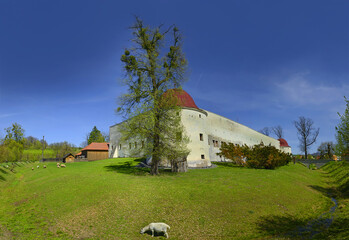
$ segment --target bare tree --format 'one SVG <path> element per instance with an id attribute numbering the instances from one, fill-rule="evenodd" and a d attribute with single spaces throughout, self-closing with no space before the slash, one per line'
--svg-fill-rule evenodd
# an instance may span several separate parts
<path id="1" fill-rule="evenodd" d="M 308 153 L 308 147 L 315 143 L 319 133 L 319 128 L 315 129 L 313 126 L 314 123 L 312 119 L 301 116 L 298 121 L 294 121 L 294 124 L 298 132 L 298 138 L 300 142 L 299 146 L 301 150 L 305 155 L 305 159 L 307 159 Z"/>
<path id="2" fill-rule="evenodd" d="M 283 138 L 283 129 L 279 124 L 278 126 L 272 127 L 272 132 L 276 135 L 278 139 Z"/>
<path id="3" fill-rule="evenodd" d="M 271 135 L 270 134 L 270 132 L 271 132 L 269 127 L 264 127 L 263 129 L 259 130 L 259 132 L 267 136 Z"/>

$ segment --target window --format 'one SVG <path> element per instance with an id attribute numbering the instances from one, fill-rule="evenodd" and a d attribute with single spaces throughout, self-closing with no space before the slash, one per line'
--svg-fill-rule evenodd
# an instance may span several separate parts
<path id="1" fill-rule="evenodd" d="M 142 148 L 144 148 L 144 141 L 142 141 L 141 144 L 142 144 Z"/>
<path id="2" fill-rule="evenodd" d="M 135 148 L 137 148 L 137 142 L 134 143 Z"/>
<path id="3" fill-rule="evenodd" d="M 132 144 L 130 142 L 129 144 L 129 149 L 133 148 L 132 147 Z"/>
<path id="4" fill-rule="evenodd" d="M 214 140 L 212 140 L 213 144 L 214 147 L 218 147 L 218 141 Z"/>
<path id="5" fill-rule="evenodd" d="M 203 141 L 203 135 L 204 134 L 200 133 L 200 141 Z"/>
<path id="6" fill-rule="evenodd" d="M 203 153 L 201 156 L 201 159 L 205 159 L 205 157 Z"/>
<path id="7" fill-rule="evenodd" d="M 119 144 L 119 150 L 121 150 L 122 146 L 123 145 Z"/>
<path id="8" fill-rule="evenodd" d="M 201 118 L 201 114 L 199 114 L 199 118 Z"/>

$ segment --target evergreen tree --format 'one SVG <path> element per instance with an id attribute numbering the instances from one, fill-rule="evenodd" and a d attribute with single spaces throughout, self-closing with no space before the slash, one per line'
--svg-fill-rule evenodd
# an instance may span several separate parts
<path id="1" fill-rule="evenodd" d="M 105 142 L 105 139 L 101 132 L 98 130 L 96 126 L 95 125 L 89 135 L 88 140 L 88 144 L 91 144 L 93 142 Z"/>
<path id="2" fill-rule="evenodd" d="M 128 93 L 123 95 L 120 99 L 120 106 L 117 110 L 122 112 L 127 120 L 122 127 L 123 140 L 128 141 L 133 138 L 146 140 L 148 152 L 152 157 L 151 174 L 155 175 L 159 173 L 157 168 L 162 157 L 165 138 L 165 126 L 169 126 L 166 122 L 165 115 L 172 113 L 176 114 L 176 110 L 172 111 L 169 109 L 174 109 L 176 105 L 174 102 L 169 105 L 164 106 L 162 100 L 163 95 L 165 91 L 171 88 L 178 88 L 184 80 L 184 75 L 187 63 L 181 49 L 181 36 L 178 29 L 174 26 L 162 31 L 162 25 L 156 28 L 151 28 L 144 25 L 142 20 L 136 17 L 136 23 L 131 27 L 134 37 L 132 40 L 134 45 L 131 49 L 126 49 L 124 53 L 121 57 L 121 61 L 125 64 L 124 67 L 126 74 L 124 82 L 128 87 Z M 170 35 L 171 40 L 164 39 Z"/>
<path id="3" fill-rule="evenodd" d="M 348 156 L 349 154 L 349 101 L 345 96 L 346 106 L 345 112 L 341 115 L 339 112 L 338 114 L 340 118 L 340 122 L 336 127 L 336 138 L 337 142 L 336 147 L 336 154 L 340 155 L 344 155 Z"/>

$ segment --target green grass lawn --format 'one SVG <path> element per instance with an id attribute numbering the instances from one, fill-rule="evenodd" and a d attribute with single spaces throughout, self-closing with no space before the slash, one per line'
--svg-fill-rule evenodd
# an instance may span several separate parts
<path id="1" fill-rule="evenodd" d="M 68 163 L 66 168 L 57 168 L 55 163 L 49 163 L 46 169 L 42 169 L 43 163 L 38 170 L 35 164 L 25 164 L 16 168 L 16 172 L 12 173 L 0 166 L 0 239 L 151 239 L 150 235 L 139 235 L 140 229 L 151 222 L 164 222 L 171 226 L 169 237 L 173 239 L 288 239 L 284 235 L 298 226 L 306 223 L 331 207 L 333 203 L 321 190 L 331 187 L 321 171 L 312 171 L 298 164 L 286 166 L 274 170 L 251 169 L 235 167 L 228 164 L 221 164 L 216 168 L 209 169 L 191 170 L 187 173 L 175 174 L 165 171 L 159 176 L 150 176 L 146 169 L 132 168 L 138 161 L 134 159 L 109 159 L 100 161 L 90 162 Z M 165 239 L 162 235 L 157 239 Z"/>

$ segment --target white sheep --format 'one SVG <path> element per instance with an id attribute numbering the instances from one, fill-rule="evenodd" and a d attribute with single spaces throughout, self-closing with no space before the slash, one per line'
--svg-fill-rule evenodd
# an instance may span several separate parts
<path id="1" fill-rule="evenodd" d="M 148 231 L 151 231 L 152 233 L 152 238 L 154 235 L 154 231 L 158 233 L 164 233 L 165 237 L 168 238 L 167 229 L 170 229 L 170 226 L 164 223 L 150 223 L 150 224 L 141 229 L 140 233 L 143 234 Z"/>
<path id="2" fill-rule="evenodd" d="M 65 168 L 67 166 L 64 164 L 59 165 L 63 168 Z"/>
<path id="3" fill-rule="evenodd" d="M 39 168 L 39 165 L 37 165 L 37 168 Z"/>
<path id="4" fill-rule="evenodd" d="M 46 168 L 46 165 L 44 165 L 43 168 Z"/>

